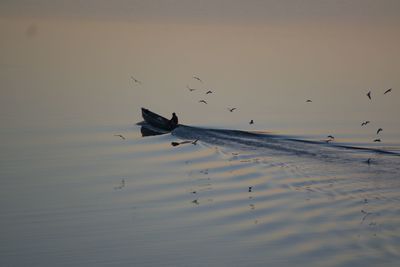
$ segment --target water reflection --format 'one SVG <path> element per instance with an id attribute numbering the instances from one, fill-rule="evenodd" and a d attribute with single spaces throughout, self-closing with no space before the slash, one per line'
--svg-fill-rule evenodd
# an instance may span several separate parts
<path id="1" fill-rule="evenodd" d="M 142 124 L 141 129 L 141 130 L 142 137 L 152 136 L 161 135 L 167 133 L 164 131 L 162 131 L 156 128 L 151 127 L 151 126 L 146 124 Z"/>

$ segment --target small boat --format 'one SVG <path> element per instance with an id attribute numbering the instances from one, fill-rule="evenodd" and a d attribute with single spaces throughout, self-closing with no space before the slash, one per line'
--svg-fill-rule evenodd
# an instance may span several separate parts
<path id="1" fill-rule="evenodd" d="M 145 122 L 153 127 L 169 132 L 173 130 L 176 126 L 171 125 L 170 120 L 166 119 L 166 118 L 151 111 L 147 109 L 143 108 L 142 109 L 142 116 Z"/>

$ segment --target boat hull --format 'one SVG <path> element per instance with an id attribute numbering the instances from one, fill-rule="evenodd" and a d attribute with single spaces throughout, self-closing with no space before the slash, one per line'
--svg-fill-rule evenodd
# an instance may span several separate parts
<path id="1" fill-rule="evenodd" d="M 144 108 L 142 108 L 142 116 L 145 122 L 150 125 L 156 128 L 166 131 L 171 131 L 176 127 L 172 127 L 170 121 L 164 117 L 149 110 Z"/>

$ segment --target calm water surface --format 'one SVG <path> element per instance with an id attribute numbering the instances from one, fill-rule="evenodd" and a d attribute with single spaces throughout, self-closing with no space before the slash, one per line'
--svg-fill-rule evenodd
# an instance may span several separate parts
<path id="1" fill-rule="evenodd" d="M 1 166 L 1 216 L 0 225 L 2 241 L 0 246 L 1 266 L 41 266 L 45 265 L 92 266 L 104 265 L 169 266 L 258 266 L 265 264 L 279 266 L 397 266 L 400 261 L 400 190 L 399 170 L 400 157 L 367 151 L 348 150 L 324 144 L 292 143 L 284 135 L 277 139 L 268 135 L 248 135 L 244 133 L 186 127 L 176 129 L 172 134 L 141 138 L 140 127 L 133 124 L 104 126 L 96 125 L 66 129 L 32 129 L 26 132 L 19 129 L 1 130 L 2 145 Z M 199 138 L 197 145 L 188 144 L 172 147 L 171 142 L 189 139 Z M 400 146 L 394 143 L 391 150 L 399 150 Z M 113 135 L 124 134 L 126 141 Z M 364 161 L 371 157 L 370 166 Z M 347 145 L 361 145 L 355 142 Z"/>

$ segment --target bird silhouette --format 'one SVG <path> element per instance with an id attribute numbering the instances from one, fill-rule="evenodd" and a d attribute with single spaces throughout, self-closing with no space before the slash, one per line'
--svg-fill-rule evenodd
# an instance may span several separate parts
<path id="1" fill-rule="evenodd" d="M 198 102 L 206 104 L 208 103 L 204 100 L 201 100 Z"/>
<path id="2" fill-rule="evenodd" d="M 210 90 L 205 93 L 208 94 L 214 93 Z"/>
<path id="3" fill-rule="evenodd" d="M 252 120 L 248 123 L 250 124 L 254 124 L 254 121 Z"/>
<path id="4" fill-rule="evenodd" d="M 229 111 L 232 112 L 237 109 L 235 108 L 228 108 Z"/>
<path id="5" fill-rule="evenodd" d="M 371 162 L 371 158 L 368 158 L 366 162 L 369 166 Z"/>
<path id="6" fill-rule="evenodd" d="M 335 139 L 334 136 L 330 135 L 326 136 L 331 139 Z"/>
<path id="7" fill-rule="evenodd" d="M 307 98 L 306 102 L 312 102 L 312 100 L 308 99 Z"/>
<path id="8" fill-rule="evenodd" d="M 362 122 L 361 126 L 364 126 L 368 124 L 369 123 L 371 122 L 369 121 L 364 121 L 366 122 Z"/>
<path id="9" fill-rule="evenodd" d="M 367 95 L 370 100 L 371 100 L 371 91 L 370 91 L 365 95 Z"/>
<path id="10" fill-rule="evenodd" d="M 381 139 L 375 139 L 372 141 L 377 142 L 381 142 Z"/>
<path id="11" fill-rule="evenodd" d="M 190 88 L 188 85 L 186 86 L 189 91 L 191 92 L 197 90 L 194 88 Z"/>
<path id="12" fill-rule="evenodd" d="M 194 145 L 197 145 L 197 141 L 200 139 L 197 139 L 193 141 L 186 140 L 181 142 L 171 142 L 172 147 L 173 146 L 176 146 L 184 144 L 186 144 L 190 143 Z"/>
<path id="13" fill-rule="evenodd" d="M 193 79 L 195 79 L 201 82 L 202 83 L 204 82 L 197 76 L 193 76 Z"/>
<path id="14" fill-rule="evenodd" d="M 141 84 L 143 83 L 132 76 L 131 75 L 131 79 L 136 83 Z"/>
<path id="15" fill-rule="evenodd" d="M 382 131 L 384 130 L 381 128 L 378 129 L 376 134 L 378 134 Z"/>
<path id="16" fill-rule="evenodd" d="M 384 93 L 385 94 L 386 94 L 392 91 L 392 88 L 387 89 Z"/>
<path id="17" fill-rule="evenodd" d="M 118 134 L 113 135 L 119 137 L 124 140 L 126 139 L 123 135 L 119 134 Z"/>

